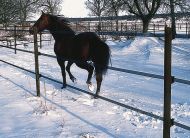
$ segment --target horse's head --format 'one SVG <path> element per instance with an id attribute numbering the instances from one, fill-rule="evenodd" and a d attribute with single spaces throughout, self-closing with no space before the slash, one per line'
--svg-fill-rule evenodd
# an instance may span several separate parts
<path id="1" fill-rule="evenodd" d="M 36 22 L 29 30 L 30 34 L 33 34 L 34 32 L 34 28 L 36 28 L 38 33 L 39 32 L 40 32 L 44 30 L 49 28 L 50 24 L 49 14 L 45 14 L 43 11 L 42 14 L 38 20 Z"/>

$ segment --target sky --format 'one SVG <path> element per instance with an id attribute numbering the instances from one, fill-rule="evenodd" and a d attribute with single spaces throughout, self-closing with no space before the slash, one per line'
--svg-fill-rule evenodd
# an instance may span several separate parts
<path id="1" fill-rule="evenodd" d="M 62 14 L 66 16 L 67 17 L 84 17 L 88 16 L 88 10 L 86 8 L 85 3 L 84 5 L 85 0 L 64 0 L 63 3 L 63 7 L 61 13 Z"/>

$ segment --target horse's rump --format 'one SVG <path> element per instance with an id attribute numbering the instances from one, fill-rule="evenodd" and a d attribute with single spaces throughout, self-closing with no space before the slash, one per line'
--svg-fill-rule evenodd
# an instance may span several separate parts
<path id="1" fill-rule="evenodd" d="M 75 36 L 75 52 L 78 54 L 79 58 L 88 61 L 86 60 L 90 60 L 94 62 L 96 73 L 106 73 L 108 66 L 110 58 L 110 50 L 107 44 L 100 39 L 95 33 L 91 32 L 83 32 L 85 33 L 81 33 Z"/>

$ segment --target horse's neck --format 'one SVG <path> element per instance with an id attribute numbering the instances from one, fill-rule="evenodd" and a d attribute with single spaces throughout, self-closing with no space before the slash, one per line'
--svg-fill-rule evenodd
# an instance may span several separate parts
<path id="1" fill-rule="evenodd" d="M 49 30 L 53 36 L 55 40 L 64 39 L 64 38 L 69 36 L 73 37 L 75 34 L 73 30 L 67 26 L 63 26 L 61 23 L 57 22 L 56 24 L 55 22 Z"/>

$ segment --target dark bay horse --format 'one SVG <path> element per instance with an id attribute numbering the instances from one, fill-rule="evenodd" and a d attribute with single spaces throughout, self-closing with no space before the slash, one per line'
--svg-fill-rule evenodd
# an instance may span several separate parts
<path id="1" fill-rule="evenodd" d="M 91 80 L 93 73 L 95 67 L 95 71 L 96 79 L 97 83 L 96 96 L 99 94 L 102 80 L 102 77 L 106 72 L 107 71 L 110 58 L 110 50 L 107 44 L 100 39 L 95 33 L 91 32 L 85 32 L 77 34 L 73 31 L 69 25 L 69 21 L 62 17 L 53 16 L 55 15 L 46 14 L 42 12 L 42 15 L 30 29 L 30 33 L 32 34 L 35 27 L 36 28 L 38 33 L 44 30 L 49 30 L 50 32 L 53 36 L 55 40 L 54 49 L 54 51 L 56 55 L 59 66 L 60 65 L 62 73 L 63 81 L 63 88 L 67 87 L 66 86 L 66 74 L 65 69 L 68 73 L 71 80 L 74 82 L 76 78 L 71 74 L 70 69 L 71 65 L 74 63 L 79 67 L 88 71 L 88 77 L 86 83 L 89 85 L 93 85 L 91 84 Z M 66 68 L 65 67 L 65 61 L 68 61 Z M 89 61 L 91 62 L 93 63 L 89 63 Z"/>

